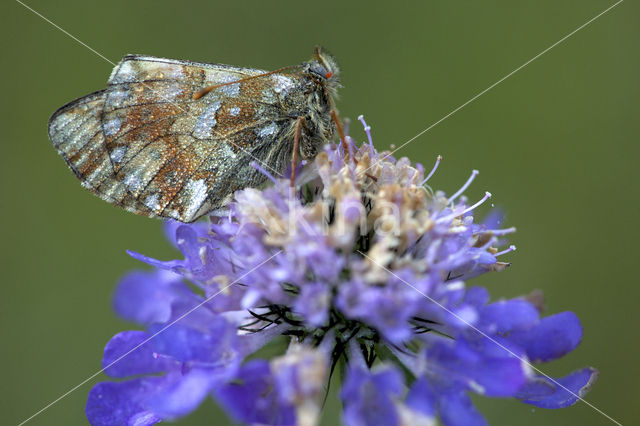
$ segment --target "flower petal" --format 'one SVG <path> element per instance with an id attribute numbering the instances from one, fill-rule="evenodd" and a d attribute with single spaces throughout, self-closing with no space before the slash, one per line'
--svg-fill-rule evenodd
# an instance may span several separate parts
<path id="1" fill-rule="evenodd" d="M 528 329 L 535 326 L 539 320 L 539 314 L 536 308 L 528 302 L 522 299 L 512 299 L 514 300 L 500 301 L 484 306 L 479 313 L 481 317 L 479 327 L 483 330 L 492 333 L 504 333 L 516 330 Z"/>
<path id="2" fill-rule="evenodd" d="M 325 283 L 308 283 L 303 286 L 297 299 L 294 305 L 294 310 L 301 315 L 313 326 L 319 327 L 323 325 L 327 322 L 329 314 L 329 309 L 331 305 L 331 293 L 330 289 Z"/>
<path id="3" fill-rule="evenodd" d="M 452 382 L 456 382 L 465 388 L 486 396 L 503 397 L 514 396 L 519 389 L 527 382 L 527 367 L 522 361 L 501 348 L 496 349 L 495 343 L 485 339 L 472 345 L 461 339 L 455 342 L 438 340 L 425 350 L 427 364 L 431 363 L 429 369 L 437 371 L 441 376 Z"/>
<path id="4" fill-rule="evenodd" d="M 437 400 L 437 396 L 434 392 L 429 383 L 423 376 L 414 382 L 406 398 L 405 402 L 408 407 L 414 410 L 429 416 L 435 416 L 435 408 L 434 406 Z"/>
<path id="5" fill-rule="evenodd" d="M 168 321 L 171 315 L 171 305 L 178 298 L 182 297 L 191 298 L 191 291 L 181 280 L 179 276 L 171 272 L 159 270 L 151 273 L 138 271 L 127 274 L 119 283 L 113 298 L 114 309 L 122 318 L 142 324 L 162 323 Z"/>
<path id="6" fill-rule="evenodd" d="M 166 419 L 174 419 L 188 414 L 197 408 L 210 392 L 213 385 L 217 383 L 216 375 L 207 370 L 195 369 L 185 374 L 175 378 L 171 383 L 147 401 L 147 406 L 154 412 Z"/>
<path id="7" fill-rule="evenodd" d="M 555 379 L 555 383 L 544 377 L 540 376 L 536 379 L 545 381 L 556 390 L 549 395 L 548 392 L 542 392 L 535 396 L 530 392 L 523 401 L 524 402 L 538 407 L 551 409 L 564 408 L 574 404 L 587 393 L 596 380 L 598 375 L 598 371 L 590 367 L 576 371 L 562 378 Z"/>
<path id="8" fill-rule="evenodd" d="M 459 389 L 453 388 L 446 388 L 442 389 L 438 389 L 439 399 L 438 407 L 439 417 L 445 426 L 484 426 L 488 424 L 484 418 L 477 410 L 468 396 L 464 392 Z"/>
<path id="9" fill-rule="evenodd" d="M 376 371 L 372 371 L 361 367 L 352 366 L 348 371 L 340 393 L 344 408 L 343 418 L 346 425 L 372 425 L 376 424 L 387 425 L 394 425 L 399 423 L 399 415 L 393 399 L 402 393 L 403 383 L 402 376 L 399 371 L 394 368 L 386 366 Z"/>
<path id="10" fill-rule="evenodd" d="M 182 362 L 202 363 L 211 367 L 219 367 L 223 369 L 230 369 L 233 364 L 239 362 L 235 327 L 220 316 L 213 316 L 207 324 L 203 324 L 203 328 L 197 329 L 179 322 L 164 326 L 159 324 L 149 327 L 150 333 L 155 334 L 153 344 L 157 352 L 168 355 Z"/>
<path id="11" fill-rule="evenodd" d="M 89 421 L 93 426 L 112 425 L 150 425 L 160 422 L 162 418 L 144 407 L 143 402 L 149 394 L 154 392 L 158 384 L 162 379 L 157 377 L 140 378 L 122 382 L 104 382 L 96 384 L 90 391 L 86 407 L 86 414 Z"/>
<path id="12" fill-rule="evenodd" d="M 527 355 L 532 362 L 545 362 L 562 357 L 573 350 L 580 342 L 582 335 L 582 328 L 579 320 L 573 312 L 568 311 L 543 318 L 537 326 L 530 330 L 512 332 L 506 339 L 517 344 L 525 349 Z"/>
<path id="13" fill-rule="evenodd" d="M 399 281 L 396 277 L 392 277 L 385 287 L 377 287 L 369 286 L 358 280 L 346 282 L 340 287 L 335 303 L 340 310 L 350 318 L 362 321 L 374 328 L 388 340 L 395 343 L 401 343 L 412 336 L 412 328 L 408 321 L 421 303 L 425 302 L 423 296 Z"/>
<path id="14" fill-rule="evenodd" d="M 122 378 L 142 374 L 152 374 L 161 372 L 166 369 L 167 362 L 156 355 L 151 343 L 149 333 L 142 331 L 126 331 L 117 334 L 108 342 L 104 350 L 104 355 L 102 363 L 105 374 L 115 378 Z"/>
<path id="15" fill-rule="evenodd" d="M 217 387 L 214 391 L 215 398 L 226 410 L 236 422 L 253 423 L 276 425 L 295 425 L 295 413 L 293 407 L 282 403 L 274 387 L 274 382 L 268 361 L 258 359 L 249 362 L 242 366 L 234 380 L 225 385 Z"/>
<path id="16" fill-rule="evenodd" d="M 464 298 L 464 302 L 473 306 L 477 308 L 481 307 L 488 303 L 490 296 L 488 291 L 484 287 L 476 286 L 468 288 Z"/>
<path id="17" fill-rule="evenodd" d="M 135 252 L 131 250 L 126 250 L 127 254 L 134 258 L 152 266 L 162 269 L 176 272 L 177 274 L 184 265 L 184 261 L 181 260 L 161 261 L 139 253 Z"/>

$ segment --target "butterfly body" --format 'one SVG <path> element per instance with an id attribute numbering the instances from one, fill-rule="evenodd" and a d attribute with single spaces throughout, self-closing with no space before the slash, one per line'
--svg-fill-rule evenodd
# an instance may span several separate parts
<path id="1" fill-rule="evenodd" d="M 291 162 L 297 130 L 299 139 L 299 157 L 310 160 L 334 135 L 335 125 L 331 118 L 332 100 L 338 85 L 336 64 L 329 55 L 317 48 L 311 61 L 273 72 L 232 66 L 181 61 L 135 55 L 126 56 L 115 68 L 109 79 L 107 88 L 71 102 L 54 113 L 49 122 L 49 136 L 55 147 L 85 187 L 107 201 L 138 214 L 171 218 L 190 223 L 209 211 L 225 206 L 236 190 L 262 185 L 265 175 L 251 165 L 255 162 L 274 175 L 280 175 Z"/>

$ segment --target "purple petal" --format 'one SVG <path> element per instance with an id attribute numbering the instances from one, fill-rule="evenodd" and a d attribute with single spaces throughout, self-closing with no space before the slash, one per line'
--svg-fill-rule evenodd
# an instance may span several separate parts
<path id="1" fill-rule="evenodd" d="M 127 274 L 120 282 L 115 292 L 113 301 L 114 309 L 122 318 L 142 324 L 161 323 L 168 321 L 171 315 L 171 304 L 179 297 L 191 298 L 192 293 L 176 274 L 160 270 L 151 273 L 147 272 L 137 271 Z"/>
<path id="2" fill-rule="evenodd" d="M 143 402 L 149 394 L 155 392 L 158 384 L 162 379 L 158 377 L 142 378 L 121 382 L 105 382 L 96 384 L 90 391 L 86 407 L 86 415 L 90 423 L 95 426 L 100 425 L 150 425 L 160 422 L 162 418 L 144 407 Z"/>
<path id="3" fill-rule="evenodd" d="M 168 386 L 147 401 L 147 406 L 154 412 L 167 419 L 171 419 L 183 416 L 195 410 L 206 397 L 209 393 L 213 385 L 217 382 L 216 375 L 206 370 L 195 369 L 177 378 Z"/>
<path id="4" fill-rule="evenodd" d="M 588 367 L 583 369 L 576 371 L 562 378 L 555 379 L 555 383 L 544 377 L 538 377 L 537 380 L 543 380 L 555 388 L 555 392 L 550 395 L 546 392 L 541 392 L 541 394 L 534 397 L 531 393 L 527 395 L 528 399 L 523 399 L 523 402 L 539 407 L 551 409 L 564 408 L 574 404 L 588 392 L 598 376 L 598 370 Z"/>
<path id="5" fill-rule="evenodd" d="M 290 404 L 297 407 L 305 406 L 307 413 L 319 402 L 318 398 L 326 392 L 329 359 L 324 351 L 305 345 L 290 346 L 285 355 L 271 360 L 270 365 L 270 370 L 280 399 L 283 404 Z M 313 416 L 309 413 L 309 417 Z"/>
<path id="6" fill-rule="evenodd" d="M 299 313 L 312 325 L 318 327 L 322 326 L 327 322 L 328 318 L 331 301 L 331 295 L 330 288 L 326 285 L 322 283 L 308 283 L 303 285 L 299 295 L 294 305 L 294 310 Z"/>
<path id="7" fill-rule="evenodd" d="M 97 384 L 90 392 L 86 410 L 88 419 L 92 424 L 103 425 L 121 424 L 134 425 L 140 424 L 144 425 L 156 423 L 161 420 L 170 420 L 187 414 L 194 410 L 209 393 L 212 387 L 216 382 L 216 375 L 209 370 L 194 369 L 184 374 L 179 370 L 174 369 L 163 376 L 155 377 L 144 377 L 122 382 L 106 382 Z"/>
<path id="8" fill-rule="evenodd" d="M 432 363 L 432 369 L 437 369 L 441 376 L 458 383 L 466 388 L 486 396 L 505 397 L 513 396 L 526 382 L 526 371 L 525 366 L 521 360 L 511 355 L 502 348 L 496 349 L 495 343 L 484 339 L 473 347 L 462 340 L 452 343 L 448 341 L 438 341 L 426 350 L 427 363 Z"/>
<path id="9" fill-rule="evenodd" d="M 175 248 L 179 248 L 178 243 L 177 231 L 179 227 L 186 225 L 181 222 L 170 219 L 166 219 L 164 225 L 164 229 L 165 235 L 167 239 Z M 196 231 L 198 235 L 203 236 L 207 236 L 208 228 L 212 226 L 212 225 L 205 222 L 196 222 L 188 225 L 188 226 Z"/>
<path id="10" fill-rule="evenodd" d="M 128 422 L 128 425 L 135 426 L 140 426 L 151 425 L 157 423 L 159 418 L 156 414 L 148 411 L 143 411 L 145 412 L 140 412 L 132 416 L 131 417 Z"/>
<path id="11" fill-rule="evenodd" d="M 439 396 L 439 401 L 438 405 L 439 417 L 445 426 L 483 426 L 488 424 L 482 415 L 477 411 L 469 397 L 462 391 L 456 388 L 444 389 L 439 388 L 437 391 Z"/>
<path id="12" fill-rule="evenodd" d="M 538 376 L 530 379 L 517 393 L 515 397 L 522 400 L 529 399 L 538 400 L 544 397 L 548 396 L 552 394 L 556 391 L 556 385 L 555 385 L 543 376 Z"/>
<path id="13" fill-rule="evenodd" d="M 136 259 L 152 266 L 162 269 L 177 272 L 183 267 L 185 261 L 179 260 L 166 261 L 166 262 L 158 260 L 130 250 L 126 250 L 127 254 Z"/>
<path id="14" fill-rule="evenodd" d="M 489 265 L 495 263 L 497 260 L 494 255 L 490 253 L 483 249 L 477 248 L 470 248 L 465 255 L 473 258 L 472 263 L 484 265 Z"/>
<path id="15" fill-rule="evenodd" d="M 499 208 L 494 208 L 496 209 L 491 210 L 489 214 L 485 217 L 482 223 L 489 229 L 495 229 L 499 228 L 503 225 L 505 214 L 503 210 Z"/>
<path id="16" fill-rule="evenodd" d="M 178 221 L 170 219 L 166 219 L 164 223 L 164 232 L 167 239 L 175 248 L 178 248 L 176 236 L 176 232 L 178 227 L 182 225 L 182 223 Z"/>
<path id="17" fill-rule="evenodd" d="M 414 410 L 431 417 L 435 415 L 435 410 L 434 405 L 437 399 L 437 396 L 425 378 L 422 377 L 414 382 L 405 400 L 406 405 Z"/>
<path id="18" fill-rule="evenodd" d="M 188 225 L 183 225 L 178 227 L 175 234 L 177 246 L 181 250 L 185 257 L 186 262 L 191 271 L 196 273 L 204 267 L 204 259 L 202 259 L 200 249 L 204 245 L 199 240 L 198 229 Z"/>
<path id="19" fill-rule="evenodd" d="M 182 362 L 197 362 L 212 366 L 230 368 L 233 363 L 238 361 L 236 331 L 235 327 L 220 316 L 216 316 L 207 324 L 200 329 L 196 329 L 185 325 L 181 321 L 167 326 L 157 325 L 151 326 L 149 330 L 154 336 L 153 345 L 157 352 L 168 355 Z"/>
<path id="20" fill-rule="evenodd" d="M 362 367 L 351 367 L 348 371 L 341 392 L 341 397 L 344 407 L 344 421 L 346 425 L 369 425 L 378 424 L 391 425 L 398 424 L 399 418 L 394 400 L 402 392 L 403 382 L 401 373 L 396 369 L 387 367 L 376 371 L 371 371 Z"/>
<path id="21" fill-rule="evenodd" d="M 374 328 L 388 340 L 395 343 L 401 343 L 412 336 L 412 331 L 408 321 L 415 312 L 418 305 L 424 303 L 424 297 L 395 278 L 384 287 L 373 287 L 356 280 L 343 283 L 336 298 L 336 306 L 346 315 L 352 319 L 359 319 Z"/>
<path id="22" fill-rule="evenodd" d="M 249 362 L 242 367 L 234 380 L 223 386 L 215 387 L 214 394 L 216 399 L 226 410 L 234 420 L 238 422 L 280 425 L 290 425 L 295 424 L 295 412 L 290 405 L 283 404 L 278 397 L 268 361 L 258 359 Z"/>
<path id="23" fill-rule="evenodd" d="M 536 325 L 539 320 L 539 314 L 536 308 L 528 302 L 522 299 L 515 299 L 506 301 L 500 301 L 487 305 L 481 309 L 480 314 L 481 317 L 479 327 L 483 330 L 492 333 L 504 333 L 516 330 L 528 329 Z"/>
<path id="24" fill-rule="evenodd" d="M 467 291 L 465 295 L 464 302 L 473 306 L 479 308 L 483 306 L 489 302 L 490 296 L 488 291 L 485 287 L 475 286 L 467 289 Z"/>
<path id="25" fill-rule="evenodd" d="M 306 261 L 310 269 L 317 280 L 324 282 L 332 282 L 338 279 L 339 275 L 343 268 L 345 261 L 344 257 L 335 252 L 333 248 L 328 245 L 325 240 L 317 241 L 317 245 L 313 251 L 308 249 L 300 254 Z M 301 251 L 306 247 L 310 246 L 307 241 L 307 244 L 300 244 L 297 249 Z"/>
<path id="26" fill-rule="evenodd" d="M 562 313 L 543 318 L 537 326 L 530 330 L 513 332 L 508 336 L 508 340 L 517 344 L 526 350 L 527 355 L 532 362 L 545 362 L 562 357 L 573 350 L 580 342 L 582 335 L 582 328 L 576 315 L 572 312 L 567 311 Z"/>
<path id="27" fill-rule="evenodd" d="M 526 380 L 525 371 L 522 361 L 513 357 L 504 359 L 496 358 L 485 360 L 469 368 L 468 373 L 474 384 L 471 388 L 481 394 L 494 397 L 504 397 L 513 396 L 521 387 Z M 475 384 L 479 385 L 479 388 L 475 388 Z"/>
<path id="28" fill-rule="evenodd" d="M 150 335 L 143 331 L 126 331 L 117 334 L 108 342 L 105 348 L 102 363 L 105 373 L 111 377 L 118 378 L 122 378 L 142 374 L 152 374 L 161 372 L 165 370 L 167 365 L 166 361 L 156 356 L 151 343 L 148 340 Z"/>

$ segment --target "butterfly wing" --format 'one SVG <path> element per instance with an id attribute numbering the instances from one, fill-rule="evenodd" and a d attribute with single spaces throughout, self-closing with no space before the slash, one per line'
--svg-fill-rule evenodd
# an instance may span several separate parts
<path id="1" fill-rule="evenodd" d="M 84 185 L 107 201 L 144 215 L 169 217 L 185 222 L 193 221 L 206 212 L 223 204 L 235 190 L 260 183 L 264 178 L 249 165 L 253 160 L 278 174 L 285 166 L 280 141 L 284 138 L 291 120 L 285 104 L 287 92 L 301 83 L 295 74 L 274 74 L 261 78 L 237 81 L 265 73 L 260 70 L 139 56 L 126 56 L 114 70 L 105 90 L 80 99 L 56 112 L 50 121 L 50 138 Z M 193 100 L 193 94 L 206 86 L 231 83 L 217 88 L 198 100 Z M 83 157 L 88 157 L 91 167 L 84 167 Z"/>
<path id="2" fill-rule="evenodd" d="M 108 202 L 118 205 L 128 210 L 147 215 L 153 215 L 150 211 L 127 192 L 126 188 L 122 183 L 115 179 L 114 171 L 106 147 L 104 135 L 102 131 L 101 120 L 105 96 L 105 91 L 99 91 L 69 103 L 57 110 L 49 121 L 49 136 L 54 146 L 84 186 Z"/>

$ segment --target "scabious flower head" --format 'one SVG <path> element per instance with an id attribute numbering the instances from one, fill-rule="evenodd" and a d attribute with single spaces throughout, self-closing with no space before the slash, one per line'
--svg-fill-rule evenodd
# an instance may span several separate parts
<path id="1" fill-rule="evenodd" d="M 511 397 L 539 407 L 558 408 L 574 404 L 592 384 L 598 372 L 586 367 L 557 380 L 536 372 L 531 363 L 546 362 L 563 356 L 578 346 L 582 331 L 577 317 L 571 311 L 541 318 L 539 307 L 525 298 L 490 302 L 486 288 L 468 286 L 466 281 L 480 274 L 506 268 L 503 258 L 515 247 L 504 248 L 504 237 L 515 229 L 500 229 L 495 214 L 483 222 L 473 221 L 476 208 L 491 195 L 470 206 L 463 194 L 477 172 L 451 197 L 427 187 L 423 167 L 375 150 L 365 123 L 369 142 L 357 147 L 349 137 L 345 146 L 327 146 L 307 169 L 312 170 L 294 192 L 287 179 L 273 179 L 273 185 L 263 189 L 247 189 L 237 192 L 228 212 L 194 224 L 167 223 L 168 237 L 184 255 L 184 260 L 160 261 L 135 253 L 131 255 L 155 267 L 152 272 L 132 272 L 121 281 L 115 296 L 115 310 L 124 318 L 145 326 L 147 331 L 125 331 L 114 336 L 105 348 L 103 363 L 107 376 L 126 380 L 98 383 L 90 392 L 86 412 L 91 424 L 152 424 L 191 413 L 208 396 L 216 400 L 234 421 L 252 424 L 317 425 L 331 374 L 343 372 L 340 394 L 344 409 L 343 420 L 348 425 L 432 424 L 438 419 L 445 425 L 480 425 L 486 422 L 470 401 L 469 392 L 492 397 Z M 255 353 L 270 342 L 287 340 L 287 349 L 273 359 L 262 359 Z"/>

